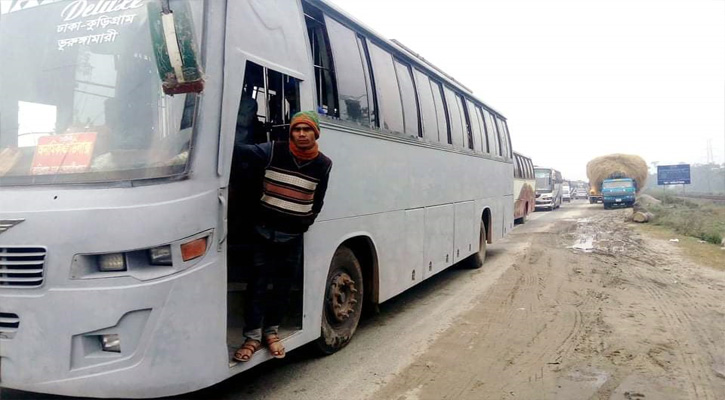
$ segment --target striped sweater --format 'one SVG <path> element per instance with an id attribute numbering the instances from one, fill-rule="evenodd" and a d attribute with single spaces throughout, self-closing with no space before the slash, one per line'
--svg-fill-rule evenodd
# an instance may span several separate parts
<path id="1" fill-rule="evenodd" d="M 240 157 L 251 167 L 264 167 L 260 199 L 257 208 L 253 214 L 256 225 L 287 233 L 302 233 L 308 230 L 321 210 L 323 205 L 332 163 L 330 159 L 320 152 L 318 157 L 313 160 L 301 162 L 290 153 L 288 142 L 274 142 L 258 145 L 244 145 L 235 147 L 235 158 Z M 254 191 L 260 188 L 249 188 Z"/>

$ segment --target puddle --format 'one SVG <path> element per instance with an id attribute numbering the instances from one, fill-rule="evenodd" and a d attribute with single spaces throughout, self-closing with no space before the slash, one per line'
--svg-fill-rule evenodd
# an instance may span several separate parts
<path id="1" fill-rule="evenodd" d="M 578 238 L 576 243 L 572 246 L 570 248 L 588 253 L 593 251 L 594 247 L 594 236 L 583 236 Z"/>
<path id="2" fill-rule="evenodd" d="M 610 377 L 608 373 L 599 369 L 592 367 L 587 367 L 574 370 L 558 379 L 556 394 L 555 398 L 590 398 L 605 384 Z"/>

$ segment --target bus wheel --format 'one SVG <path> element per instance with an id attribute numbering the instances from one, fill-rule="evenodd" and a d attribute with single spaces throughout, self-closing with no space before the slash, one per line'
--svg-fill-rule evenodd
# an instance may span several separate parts
<path id="1" fill-rule="evenodd" d="M 333 257 L 327 279 L 324 302 L 321 331 L 321 336 L 316 342 L 316 346 L 322 354 L 329 355 L 345 347 L 351 339 L 358 325 L 362 311 L 363 299 L 363 278 L 360 264 L 353 251 L 343 246 L 338 248 Z"/>
<path id="2" fill-rule="evenodd" d="M 477 269 L 481 267 L 484 263 L 486 258 L 487 245 L 485 225 L 482 221 L 480 231 L 479 248 L 478 252 L 473 254 L 466 259 L 461 262 L 466 268 L 473 269 Z"/>

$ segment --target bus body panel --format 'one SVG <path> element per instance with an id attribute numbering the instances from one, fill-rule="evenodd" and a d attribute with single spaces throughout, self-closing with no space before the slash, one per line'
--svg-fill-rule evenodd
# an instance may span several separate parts
<path id="1" fill-rule="evenodd" d="M 535 180 L 515 178 L 514 181 L 514 219 L 520 219 L 535 211 Z"/>

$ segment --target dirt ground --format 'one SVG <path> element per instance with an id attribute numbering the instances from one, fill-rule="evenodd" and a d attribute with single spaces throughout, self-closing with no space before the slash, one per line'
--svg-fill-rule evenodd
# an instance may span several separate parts
<path id="1" fill-rule="evenodd" d="M 411 364 L 391 377 L 370 399 L 388 399 L 725 399 L 725 272 L 696 264 L 684 255 L 676 242 L 644 234 L 625 221 L 628 210 L 605 211 L 598 207 L 584 207 L 580 218 L 562 219 L 550 229 L 528 229 L 527 224 L 518 228 L 511 234 L 528 238 L 530 246 L 490 289 L 480 295 L 474 307 L 458 317 L 451 327 Z"/>

